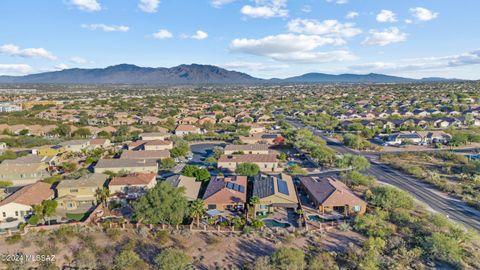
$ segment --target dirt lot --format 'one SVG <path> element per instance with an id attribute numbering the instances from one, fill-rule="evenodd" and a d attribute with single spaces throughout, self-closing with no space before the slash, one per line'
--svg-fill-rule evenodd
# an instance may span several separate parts
<path id="1" fill-rule="evenodd" d="M 211 233 L 183 231 L 170 232 L 164 242 L 154 238 L 150 233 L 129 231 L 121 231 L 119 235 L 114 238 L 101 231 L 84 232 L 76 233 L 67 237 L 59 236 L 54 233 L 38 233 L 25 235 L 18 243 L 6 243 L 4 238 L 0 239 L 1 254 L 12 254 L 21 251 L 25 254 L 37 254 L 46 250 L 56 252 L 56 266 L 74 265 L 75 257 L 75 251 L 81 247 L 84 239 L 79 236 L 88 234 L 100 251 L 106 247 L 110 252 L 111 257 L 115 257 L 115 250 L 120 250 L 122 245 L 132 239 L 137 240 L 138 253 L 141 258 L 147 262 L 152 263 L 155 256 L 164 248 L 173 247 L 182 250 L 193 258 L 195 266 L 199 269 L 211 269 L 220 265 L 228 269 L 245 265 L 254 261 L 257 257 L 271 255 L 277 247 L 288 246 L 295 247 L 307 250 L 307 246 L 314 246 L 321 247 L 329 251 L 340 251 L 346 248 L 349 243 L 359 244 L 365 239 L 358 234 L 350 231 L 343 232 L 334 228 L 326 234 L 318 232 L 305 234 L 279 233 L 260 232 L 249 235 L 239 235 L 223 233 Z M 98 256 L 104 260 L 112 260 L 115 258 L 108 258 L 103 254 Z"/>

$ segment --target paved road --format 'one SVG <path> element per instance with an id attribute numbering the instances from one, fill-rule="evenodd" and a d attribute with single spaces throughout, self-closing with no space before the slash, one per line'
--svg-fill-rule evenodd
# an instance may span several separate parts
<path id="1" fill-rule="evenodd" d="M 391 167 L 377 162 L 375 156 L 369 155 L 364 155 L 370 160 L 372 165 L 366 172 L 376 177 L 381 182 L 395 186 L 412 194 L 416 199 L 425 204 L 433 210 L 448 217 L 452 220 L 465 226 L 480 231 L 480 211 L 474 209 L 468 206 L 463 202 L 459 200 L 443 194 L 436 190 L 431 186 L 422 182 Z M 333 141 L 327 137 L 324 133 L 307 126 L 295 119 L 288 118 L 287 121 L 294 126 L 298 128 L 309 128 L 316 135 L 320 136 L 326 140 L 328 146 L 341 153 L 345 153 L 360 154 L 346 147 L 341 143 Z"/>

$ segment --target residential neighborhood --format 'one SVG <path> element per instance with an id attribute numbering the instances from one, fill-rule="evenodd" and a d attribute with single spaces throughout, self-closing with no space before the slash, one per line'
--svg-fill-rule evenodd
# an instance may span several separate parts
<path id="1" fill-rule="evenodd" d="M 12 95 L 10 102 L 17 103 L 28 116 L 14 112 L 0 113 L 0 199 L 0 238 L 9 239 L 18 235 L 27 239 L 43 230 L 87 229 L 113 243 L 140 232 L 153 238 L 159 233 L 166 233 L 174 240 L 184 234 L 197 246 L 212 245 L 217 255 L 202 261 L 197 257 L 196 264 L 212 265 L 225 255 L 218 247 L 229 244 L 236 248 L 242 248 L 242 240 L 259 241 L 270 249 L 283 240 L 300 249 L 311 240 L 330 251 L 339 250 L 349 255 L 349 244 L 364 253 L 362 244 L 378 232 L 380 224 L 369 224 L 379 218 L 390 224 L 398 224 L 393 215 L 417 213 L 426 223 L 431 214 L 416 203 L 407 192 L 431 192 L 416 185 L 403 186 L 405 179 L 429 183 L 436 191 L 433 204 L 429 199 L 423 202 L 434 208 L 442 196 L 456 196 L 458 204 L 463 204 L 471 211 L 478 211 L 480 194 L 468 185 L 478 177 L 478 161 L 474 159 L 480 145 L 476 122 L 479 105 L 478 96 L 466 83 L 463 97 L 453 96 L 448 92 L 433 95 L 425 88 L 423 96 L 405 96 L 402 90 L 392 90 L 382 99 L 360 86 L 348 86 L 332 89 L 326 86 L 316 86 L 316 91 L 307 92 L 312 86 L 299 86 L 293 89 L 278 87 L 260 90 L 240 87 L 236 91 L 219 98 L 213 89 L 204 89 L 200 93 L 190 89 L 188 94 L 159 95 L 147 89 L 90 93 L 76 92 L 76 99 L 66 99 L 63 91 L 55 91 L 30 96 L 26 107 L 25 97 Z M 388 229 L 388 235 L 408 239 L 408 234 L 399 229 Z M 469 231 L 478 229 L 474 222 L 462 223 Z M 363 89 L 352 97 L 334 91 L 349 92 Z M 391 211 L 392 218 L 386 218 L 380 211 Z M 452 160 L 458 160 L 464 165 L 451 164 Z M 423 167 L 412 169 L 416 161 Z M 124 105 L 120 100 L 128 100 L 129 107 Z M 422 232 L 422 237 L 429 237 L 429 232 Z M 219 244 L 196 243 L 214 241 Z M 208 102 L 199 97 L 210 97 Z"/>

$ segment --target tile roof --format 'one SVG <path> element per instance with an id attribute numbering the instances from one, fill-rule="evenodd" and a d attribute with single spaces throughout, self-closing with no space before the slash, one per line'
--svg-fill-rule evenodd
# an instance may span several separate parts
<path id="1" fill-rule="evenodd" d="M 208 185 L 204 195 L 203 200 L 207 203 L 217 203 L 221 204 L 236 203 L 246 203 L 246 198 L 247 176 L 237 176 L 221 177 L 217 176 L 211 178 Z M 233 183 L 244 187 L 243 192 L 233 189 L 227 188 L 227 183 Z"/>
<path id="2" fill-rule="evenodd" d="M 0 203 L 0 207 L 9 203 L 16 203 L 30 206 L 40 204 L 44 200 L 51 198 L 54 194 L 53 190 L 51 189 L 51 185 L 46 183 L 38 182 L 33 184 L 25 186 L 2 201 Z"/>
<path id="3" fill-rule="evenodd" d="M 122 152 L 120 159 L 155 159 L 157 160 L 165 158 L 170 157 L 170 153 L 169 150 L 149 150 L 141 151 L 127 150 Z"/>
<path id="4" fill-rule="evenodd" d="M 110 181 L 109 186 L 122 185 L 147 185 L 153 181 L 156 180 L 156 174 L 152 173 L 134 173 L 129 175 L 121 177 L 115 177 Z"/>
<path id="5" fill-rule="evenodd" d="M 57 185 L 57 189 L 59 188 L 80 187 L 100 187 L 104 185 L 109 176 L 105 174 L 99 173 L 94 173 L 92 174 L 88 174 L 81 177 L 77 179 L 73 179 L 63 180 Z"/>
<path id="6" fill-rule="evenodd" d="M 144 167 L 157 166 L 157 162 L 155 160 L 145 159 L 147 160 L 137 159 L 100 159 L 97 163 L 95 167 L 96 168 L 114 168 L 135 167 Z"/>
<path id="7" fill-rule="evenodd" d="M 361 199 L 356 196 L 344 183 L 332 177 L 305 176 L 303 177 L 299 177 L 300 181 L 305 188 L 311 193 L 314 198 L 319 204 L 324 204 L 327 200 L 329 205 L 344 205 L 358 203 L 365 203 Z"/>
<path id="8" fill-rule="evenodd" d="M 269 150 L 269 146 L 266 144 L 249 144 L 245 145 L 228 145 L 225 147 L 225 151 L 252 151 L 256 150 L 267 151 Z"/>
<path id="9" fill-rule="evenodd" d="M 277 159 L 275 154 L 246 154 L 244 155 L 223 155 L 219 158 L 218 162 L 227 162 L 246 163 L 276 163 Z"/>

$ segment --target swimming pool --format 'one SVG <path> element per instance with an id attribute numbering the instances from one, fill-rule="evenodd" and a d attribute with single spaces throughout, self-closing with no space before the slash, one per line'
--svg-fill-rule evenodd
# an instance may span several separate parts
<path id="1" fill-rule="evenodd" d="M 323 218 L 318 215 L 309 215 L 308 218 L 308 220 L 319 222 L 323 222 L 327 221 L 327 220 Z"/>
<path id="2" fill-rule="evenodd" d="M 265 225 L 266 226 L 270 228 L 275 228 L 273 227 L 280 228 L 287 228 L 291 226 L 289 223 L 280 222 L 274 219 L 265 219 L 263 220 Z"/>
<path id="3" fill-rule="evenodd" d="M 291 162 L 287 162 L 286 165 L 289 166 L 298 165 L 298 163 L 293 161 L 289 161 Z"/>

